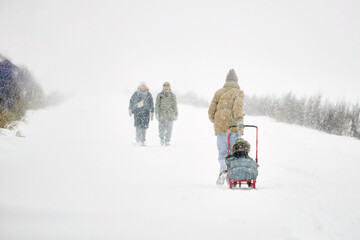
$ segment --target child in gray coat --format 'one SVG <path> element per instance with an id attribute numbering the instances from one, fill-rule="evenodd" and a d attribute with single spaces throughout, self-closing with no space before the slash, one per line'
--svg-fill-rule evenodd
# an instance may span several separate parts
<path id="1" fill-rule="evenodd" d="M 228 177 L 233 180 L 250 180 L 255 179 L 258 175 L 257 167 L 259 167 L 258 163 L 253 160 L 248 154 L 250 150 L 250 144 L 244 139 L 241 138 L 236 140 L 232 148 L 232 152 L 233 154 L 228 156 L 225 161 L 228 168 Z"/>

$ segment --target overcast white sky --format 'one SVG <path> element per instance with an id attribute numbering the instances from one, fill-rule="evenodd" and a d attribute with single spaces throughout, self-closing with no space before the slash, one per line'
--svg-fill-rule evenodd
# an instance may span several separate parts
<path id="1" fill-rule="evenodd" d="M 140 81 L 146 81 L 152 91 L 159 91 L 164 80 L 171 82 L 174 91 L 181 93 L 193 91 L 207 98 L 211 98 L 214 92 L 223 85 L 229 68 L 234 68 L 238 75 L 241 88 L 248 94 L 281 94 L 287 91 L 292 91 L 299 95 L 321 93 L 326 96 L 360 102 L 358 95 L 360 87 L 360 1 L 352 0 L 275 0 L 271 1 L 211 0 L 197 1 L 162 0 L 94 1 L 89 0 L 37 1 L 0 0 L 0 53 L 8 57 L 15 63 L 27 66 L 46 91 L 72 91 L 91 86 L 96 88 L 111 87 L 123 91 L 133 91 Z"/>

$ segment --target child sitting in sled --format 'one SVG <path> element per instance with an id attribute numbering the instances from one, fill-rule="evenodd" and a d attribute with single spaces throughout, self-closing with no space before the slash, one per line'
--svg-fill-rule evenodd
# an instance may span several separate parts
<path id="1" fill-rule="evenodd" d="M 241 138 L 236 140 L 232 148 L 232 155 L 227 156 L 225 161 L 228 168 L 228 177 L 233 180 L 249 180 L 256 179 L 258 175 L 257 167 L 259 167 L 258 163 L 253 160 L 253 159 L 247 155 L 250 151 L 250 144 L 244 139 Z"/>

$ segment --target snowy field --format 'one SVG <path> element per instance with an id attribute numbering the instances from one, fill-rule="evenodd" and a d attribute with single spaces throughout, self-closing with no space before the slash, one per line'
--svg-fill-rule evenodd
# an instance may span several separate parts
<path id="1" fill-rule="evenodd" d="M 151 123 L 147 133 L 147 147 L 136 146 L 133 119 L 128 116 L 128 102 L 132 93 L 141 81 L 147 81 L 151 91 L 160 90 L 164 81 L 170 81 L 175 92 L 184 94 L 192 91 L 209 101 L 215 91 L 224 84 L 225 74 L 234 67 L 246 96 L 280 94 L 284 91 L 292 91 L 299 96 L 319 93 L 336 98 L 345 97 L 359 102 L 359 36 L 359 1 L 270 1 L 130 1 L 68 0 L 58 1 L 36 0 L 0 1 L 0 53 L 20 66 L 26 66 L 47 95 L 57 91 L 65 98 L 62 103 L 29 113 L 25 122 L 20 123 L 14 131 L 0 130 L 0 240 L 124 240 L 251 239 L 325 239 L 360 239 L 360 189 L 357 185 L 360 181 L 360 141 L 351 138 L 335 136 L 293 125 L 278 123 L 268 118 L 245 116 L 245 123 L 259 125 L 259 174 L 256 191 L 246 188 L 231 190 L 226 186 L 219 187 L 215 184 L 218 173 L 216 138 L 207 116 L 207 110 L 179 104 L 179 118 L 174 125 L 172 146 L 160 147 L 156 120 Z M 244 136 L 255 148 L 254 129 L 248 129 Z M 21 132 L 26 137 L 16 137 L 17 130 Z"/>
<path id="2" fill-rule="evenodd" d="M 98 96 L 99 101 L 95 102 L 91 93 L 71 96 L 59 105 L 28 113 L 27 122 L 19 124 L 18 128 L 25 137 L 15 137 L 15 131 L 1 131 L 0 140 L 0 239 L 8 240 L 91 239 L 288 239 L 360 239 L 360 191 L 357 185 L 360 181 L 359 169 L 360 141 L 350 138 L 330 135 L 300 127 L 275 122 L 268 118 L 246 116 L 245 123 L 259 125 L 259 175 L 256 190 L 242 189 L 230 190 L 227 186 L 219 187 L 215 184 L 218 172 L 216 139 L 207 116 L 207 110 L 179 104 L 179 119 L 175 122 L 172 145 L 168 147 L 161 146 L 157 135 L 157 120 L 151 122 L 148 132 L 146 147 L 134 146 L 135 130 L 127 112 L 129 97 L 110 91 Z M 255 132 L 249 128 L 244 137 L 254 143 Z"/>

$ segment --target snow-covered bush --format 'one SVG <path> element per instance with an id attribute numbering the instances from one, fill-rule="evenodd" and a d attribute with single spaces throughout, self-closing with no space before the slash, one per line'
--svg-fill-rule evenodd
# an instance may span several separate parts
<path id="1" fill-rule="evenodd" d="M 19 67 L 14 64 L 9 60 L 5 58 L 0 55 L 0 128 L 5 128 L 15 121 L 22 119 L 25 114 L 26 110 L 31 109 L 35 109 L 41 107 L 43 103 L 44 95 L 42 90 L 40 86 L 36 83 L 27 69 Z"/>
<path id="2" fill-rule="evenodd" d="M 333 103 L 327 100 L 323 100 L 322 96 L 318 95 L 307 98 L 297 99 L 293 93 L 288 93 L 282 97 L 268 96 L 263 97 L 251 96 L 245 96 L 244 110 L 245 114 L 252 115 L 260 115 L 272 117 L 278 121 L 309 127 L 332 134 L 355 137 L 360 139 L 360 109 L 359 104 L 352 105 L 344 101 L 340 101 Z"/>
<path id="3" fill-rule="evenodd" d="M 210 106 L 210 102 L 203 98 L 197 96 L 197 94 L 193 92 L 187 92 L 189 93 L 181 94 L 176 94 L 178 103 L 184 104 L 191 105 L 195 107 L 206 107 L 206 108 Z"/>

